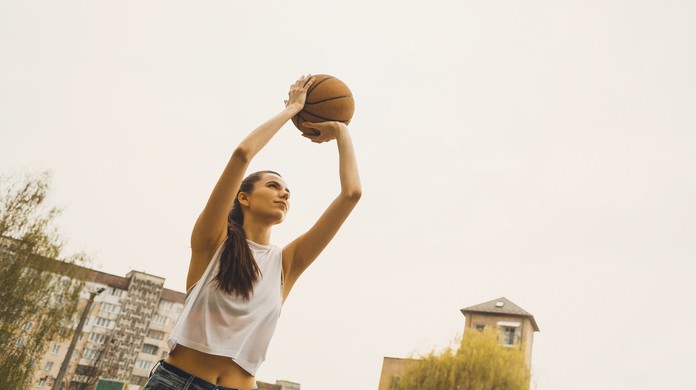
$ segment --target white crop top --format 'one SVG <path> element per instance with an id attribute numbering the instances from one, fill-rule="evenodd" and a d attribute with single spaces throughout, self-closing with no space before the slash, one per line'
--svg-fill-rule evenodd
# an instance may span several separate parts
<path id="1" fill-rule="evenodd" d="M 282 301 L 282 248 L 272 245 L 261 245 L 247 240 L 250 249 L 261 271 L 261 275 L 254 285 L 253 293 L 249 301 L 218 289 L 217 284 L 213 279 L 218 274 L 220 258 L 224 244 L 218 248 L 201 278 L 191 291 L 185 302 L 183 310 L 167 340 L 171 352 L 178 344 L 209 354 L 229 357 L 248 373 L 254 376 L 265 357 L 267 349 L 274 332 L 281 311 Z"/>

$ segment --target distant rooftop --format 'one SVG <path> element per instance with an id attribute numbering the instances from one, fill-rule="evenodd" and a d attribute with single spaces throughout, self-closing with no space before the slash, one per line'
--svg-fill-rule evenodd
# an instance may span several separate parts
<path id="1" fill-rule="evenodd" d="M 153 276 L 160 279 L 164 282 L 165 278 L 140 271 L 131 270 L 126 277 L 119 276 L 96 270 L 80 265 L 64 262 L 60 267 L 70 268 L 76 271 L 75 277 L 82 280 L 101 284 L 123 290 L 127 290 L 131 281 L 130 276 L 134 273 L 138 273 Z M 0 261 L 9 256 L 13 256 L 14 249 L 19 241 L 10 237 L 0 236 Z M 162 291 L 161 299 L 179 303 L 184 303 L 185 299 L 185 294 L 181 292 L 165 288 Z M 58 260 L 44 257 L 40 257 L 40 262 L 36 263 L 43 268 L 47 265 L 62 263 Z"/>
<path id="2" fill-rule="evenodd" d="M 535 331 L 539 331 L 539 328 L 533 316 L 529 313 L 506 298 L 504 297 L 503 297 L 476 305 L 461 309 L 461 311 L 465 316 L 469 313 L 488 313 L 526 317 L 530 318 Z"/>

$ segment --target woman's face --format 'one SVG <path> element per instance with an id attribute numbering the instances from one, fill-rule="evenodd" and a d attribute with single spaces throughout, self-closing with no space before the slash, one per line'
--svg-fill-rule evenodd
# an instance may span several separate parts
<path id="1" fill-rule="evenodd" d="M 249 203 L 249 211 L 265 218 L 270 218 L 274 224 L 282 223 L 289 209 L 290 203 L 289 204 L 290 192 L 285 182 L 280 176 L 270 173 L 265 173 L 254 185 L 254 189 L 252 193 L 248 195 Z"/>

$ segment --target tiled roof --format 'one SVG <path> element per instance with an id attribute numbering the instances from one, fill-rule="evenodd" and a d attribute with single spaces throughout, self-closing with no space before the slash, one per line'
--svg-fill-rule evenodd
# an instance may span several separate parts
<path id="1" fill-rule="evenodd" d="M 476 305 L 461 309 L 461 312 L 466 316 L 467 313 L 488 313 L 529 317 L 534 327 L 535 331 L 540 331 L 533 316 L 529 313 L 506 298 L 504 297 L 503 297 Z"/>

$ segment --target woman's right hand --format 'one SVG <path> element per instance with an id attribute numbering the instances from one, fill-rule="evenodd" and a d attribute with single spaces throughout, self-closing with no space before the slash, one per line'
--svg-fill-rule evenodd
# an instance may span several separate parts
<path id="1" fill-rule="evenodd" d="M 309 75 L 303 76 L 290 86 L 290 90 L 288 94 L 288 100 L 284 101 L 287 108 L 289 108 L 298 113 L 304 108 L 308 88 L 312 85 L 315 79 L 311 74 L 307 74 Z"/>
<path id="2" fill-rule="evenodd" d="M 308 122 L 303 122 L 303 127 L 315 130 L 315 134 L 311 134 L 303 133 L 302 136 L 309 139 L 315 143 L 324 143 L 338 138 L 348 131 L 348 127 L 343 123 L 335 121 L 329 121 L 327 122 L 320 122 L 316 123 Z"/>

